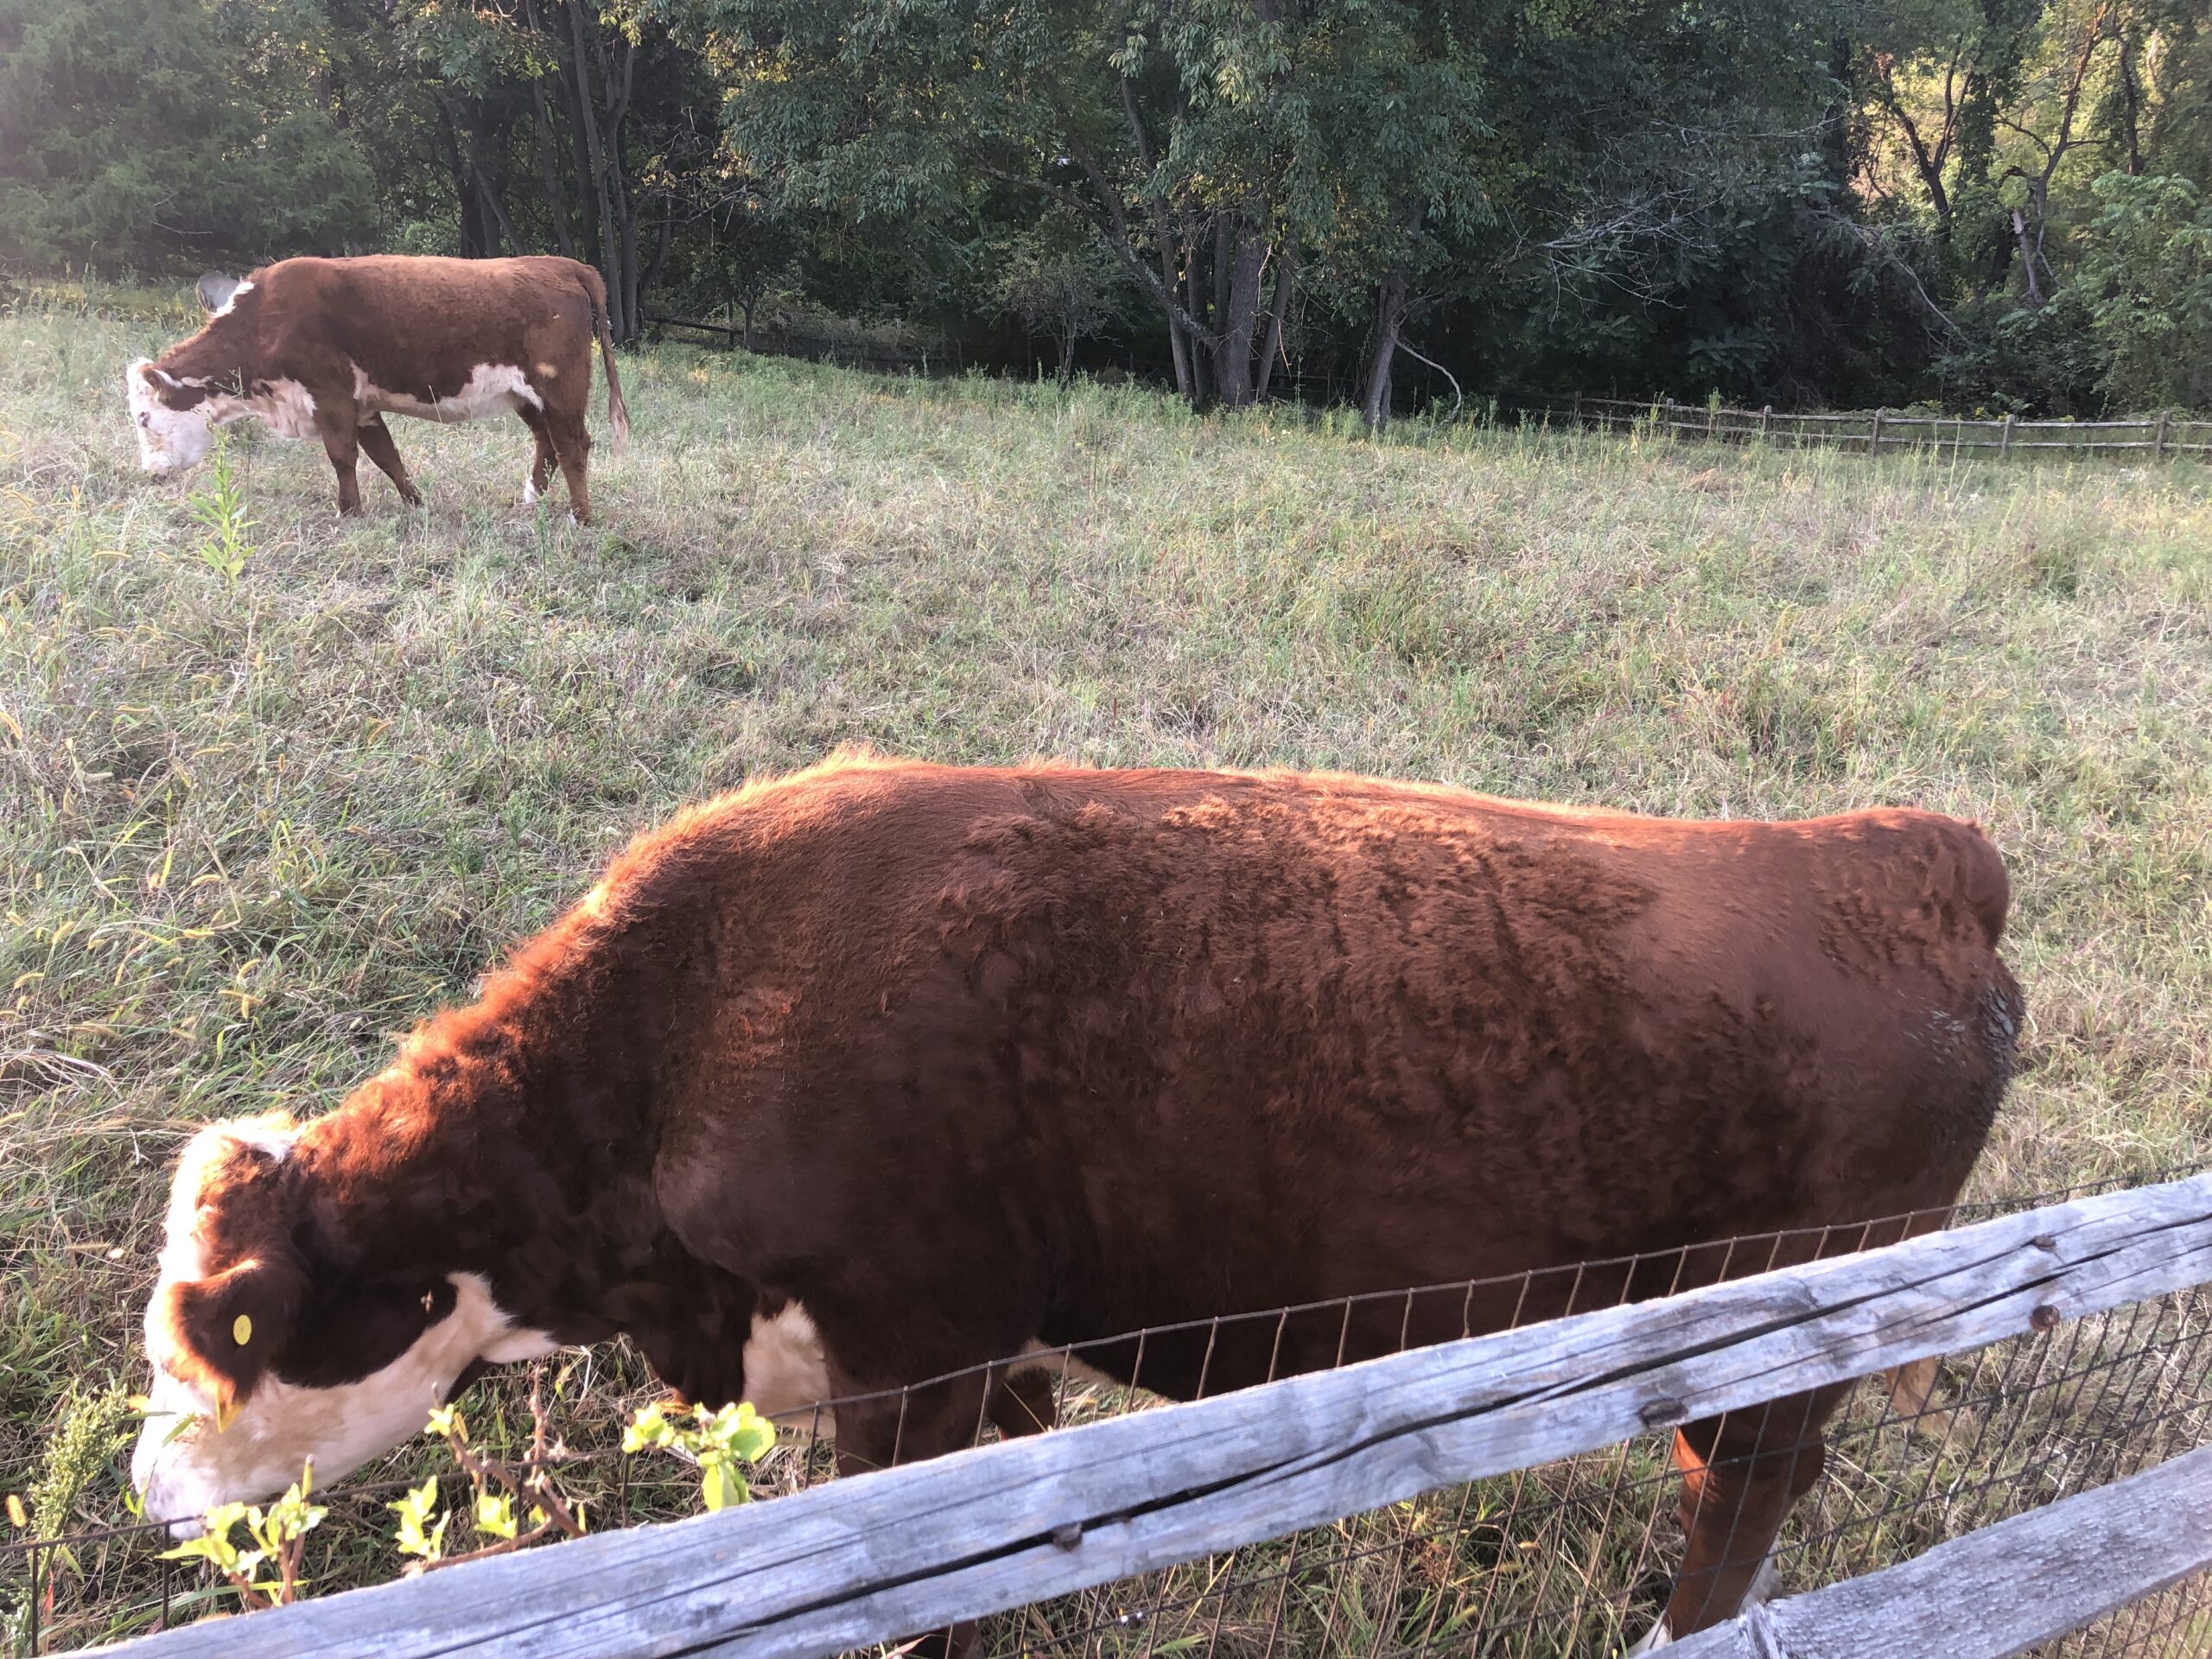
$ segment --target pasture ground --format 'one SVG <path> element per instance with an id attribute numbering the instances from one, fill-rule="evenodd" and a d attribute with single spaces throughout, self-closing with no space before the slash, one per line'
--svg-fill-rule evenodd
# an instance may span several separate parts
<path id="1" fill-rule="evenodd" d="M 946 760 L 1335 767 L 1677 815 L 1776 816 L 1909 802 L 1980 819 L 2008 855 L 2016 887 L 2008 952 L 2031 1001 L 2022 1070 L 1978 1183 L 2008 1194 L 2171 1164 L 2202 1149 L 2212 1107 L 2212 471 L 1688 448 L 1616 437 L 1410 428 L 1382 442 L 1286 411 L 1200 420 L 1149 391 L 892 379 L 667 346 L 624 360 L 634 442 L 594 467 L 599 527 L 514 505 L 530 448 L 521 423 L 394 426 L 429 505 L 411 514 L 364 462 L 367 518 L 341 524 L 319 450 L 246 436 L 233 445 L 251 550 L 235 581 L 208 566 L 185 482 L 139 476 L 120 388 L 123 364 L 187 332 L 188 314 L 164 301 L 47 293 L 0 318 L 0 1492 L 23 1494 L 41 1533 L 124 1518 L 117 1456 L 169 1156 L 198 1122 L 275 1105 L 317 1112 L 381 1065 L 393 1039 L 584 889 L 610 849 L 679 804 L 858 741 Z M 561 1421 L 573 1445 L 603 1449 L 645 1375 L 616 1351 L 566 1368 Z M 87 1587 L 54 1615 L 79 1641 L 132 1621 Z M 391 1572 L 372 1542 L 346 1545 L 317 1569 L 325 1586 Z M 512 1429 L 512 1389 L 480 1407 L 494 1433 Z"/>

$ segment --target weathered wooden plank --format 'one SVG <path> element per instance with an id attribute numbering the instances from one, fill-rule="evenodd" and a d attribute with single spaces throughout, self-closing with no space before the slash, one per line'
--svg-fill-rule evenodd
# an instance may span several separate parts
<path id="1" fill-rule="evenodd" d="M 458 1653 L 798 1656 L 836 1652 L 1255 1542 L 1439 1488 L 1605 1446 L 1644 1431 L 1986 1343 L 2212 1279 L 2212 1173 L 2004 1217 L 1865 1254 L 1298 1378 L 1218 1398 L 980 1449 L 707 1517 L 596 1537 L 254 1617 L 256 1654 L 425 1656 Z M 235 1624 L 168 1633 L 129 1649 L 149 1658 L 235 1651 Z"/>
<path id="2" fill-rule="evenodd" d="M 1682 1639 L 1667 1650 L 1669 1659 L 1998 1659 L 2065 1635 L 2212 1567 L 2212 1447 L 2205 1447 L 2139 1475 L 1999 1522 L 1938 1547 L 1909 1562 L 1749 1611 L 1741 1618 Z"/>

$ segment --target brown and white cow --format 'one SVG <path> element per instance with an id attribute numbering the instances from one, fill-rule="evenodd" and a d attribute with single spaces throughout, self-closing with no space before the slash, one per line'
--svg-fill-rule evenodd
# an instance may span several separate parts
<path id="1" fill-rule="evenodd" d="M 590 266 L 556 256 L 482 260 L 373 255 L 345 259 L 293 258 L 260 269 L 236 285 L 204 276 L 197 291 L 215 308 L 202 330 L 156 359 L 131 363 L 125 381 L 144 468 L 159 474 L 197 465 L 213 446 L 213 428 L 257 416 L 282 437 L 321 440 L 337 475 L 340 513 L 360 512 L 356 456 L 365 451 L 411 505 L 421 502 L 383 418 L 391 413 L 452 423 L 514 412 L 531 429 L 536 445 L 522 499 L 535 502 L 557 463 L 567 483 L 572 515 L 581 523 L 591 516 L 587 475 L 592 341 L 600 343 L 608 391 L 608 415 L 618 453 L 630 429 L 613 356 L 602 279 Z"/>
<path id="2" fill-rule="evenodd" d="M 1093 1365 L 1127 1378 L 1134 1329 L 1944 1208 L 1959 1192 L 2004 1091 L 2022 1004 L 1996 949 L 2008 901 L 2000 858 L 1972 825 L 1904 809 L 1788 823 L 1680 822 L 1528 804 L 1353 777 L 1027 768 L 967 771 L 850 754 L 696 807 L 632 844 L 585 899 L 327 1116 L 213 1126 L 184 1154 L 147 1325 L 158 1410 L 198 1414 L 188 1429 L 156 1415 L 133 1463 L 151 1516 L 176 1518 L 283 1486 L 310 1453 L 325 1479 L 409 1434 L 474 1366 L 626 1333 L 682 1394 L 780 1412 L 984 1367 L 934 1395 L 842 1407 L 835 1427 L 848 1467 L 930 1454 L 965 1441 L 986 1409 L 990 1363 L 1036 1344 L 1087 1344 Z M 1147 1338 L 1142 1382 L 1184 1397 L 1561 1312 L 1580 1286 L 1584 1305 L 1764 1268 L 1777 1253 L 1714 1247 L 1641 1276 L 1594 1270 L 1283 1321 Z M 1682 1431 L 1688 1551 L 1663 1627 L 1678 1636 L 1732 1613 L 1751 1585 L 1786 1510 L 1817 1474 L 1834 1389 Z"/>

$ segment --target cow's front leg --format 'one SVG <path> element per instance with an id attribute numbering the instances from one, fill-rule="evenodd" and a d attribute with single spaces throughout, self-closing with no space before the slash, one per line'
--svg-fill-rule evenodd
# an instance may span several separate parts
<path id="1" fill-rule="evenodd" d="M 1677 1434 L 1674 1458 L 1684 1478 L 1681 1516 L 1688 1536 L 1685 1560 L 1661 1624 L 1636 1651 L 1647 1651 L 1732 1617 L 1745 1600 L 1758 1599 L 1772 1587 L 1771 1552 L 1787 1511 L 1817 1482 L 1824 1463 L 1822 1429 L 1850 1386 L 1840 1384 L 1690 1424 Z"/>
<path id="2" fill-rule="evenodd" d="M 349 398 L 342 407 L 334 401 L 327 406 L 319 403 L 316 409 L 316 423 L 337 479 L 339 511 L 342 517 L 358 515 L 362 510 L 357 479 L 357 459 L 359 444 L 357 410 Z"/>
<path id="3" fill-rule="evenodd" d="M 842 1398 L 837 1407 L 837 1462 L 840 1476 L 849 1476 L 929 1459 L 972 1444 L 985 1418 L 988 1398 L 995 1385 L 988 1370 L 977 1370 L 950 1380 L 855 1400 Z M 975 1620 L 965 1620 L 893 1644 L 905 1649 L 908 1659 L 975 1659 L 982 1651 L 982 1627 Z M 862 1391 L 832 1370 L 832 1387 L 842 1396 Z"/>
<path id="4" fill-rule="evenodd" d="M 357 429 L 359 445 L 391 480 L 404 501 L 410 506 L 421 506 L 423 499 L 412 482 L 381 414 L 372 414 L 360 423 Z"/>

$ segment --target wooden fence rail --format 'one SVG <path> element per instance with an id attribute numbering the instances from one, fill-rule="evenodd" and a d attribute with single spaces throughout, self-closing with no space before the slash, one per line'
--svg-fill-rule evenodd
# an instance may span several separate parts
<path id="1" fill-rule="evenodd" d="M 1938 1546 L 1912 1561 L 1747 1611 L 1735 1620 L 1685 1638 L 1667 1650 L 1670 1659 L 2000 1659 L 2069 1633 L 2212 1567 L 2212 1447 L 2204 1447 L 2145 1472 L 2006 1520 Z"/>
<path id="2" fill-rule="evenodd" d="M 691 1520 L 615 1532 L 251 1616 L 251 1651 L 268 1658 L 374 1652 L 383 1659 L 451 1654 L 810 1656 L 841 1652 L 1230 1550 L 1453 1485 L 1605 1447 L 1650 1430 L 2056 1326 L 2060 1323 L 2212 1281 L 2212 1173 L 2001 1217 L 1880 1249 L 1273 1383 L 1220 1397 L 980 1448 Z M 241 1652 L 241 1627 L 223 1620 L 144 1638 L 121 1649 L 144 1659 Z M 2026 1580 L 2012 1594 L 2047 1593 Z"/>
<path id="3" fill-rule="evenodd" d="M 1962 416 L 1894 414 L 1885 410 L 1839 413 L 1792 413 L 1675 402 L 1667 398 L 1640 401 L 1590 397 L 1500 394 L 1499 412 L 1611 429 L 1634 428 L 1714 441 L 1763 441 L 1835 445 L 1875 454 L 1885 449 L 1925 448 L 1958 455 L 1971 452 L 2007 456 L 2018 452 L 2065 451 L 2081 454 L 2143 453 L 2158 461 L 2185 455 L 2212 455 L 2212 421 L 2191 421 L 2164 414 L 2144 420 L 2079 422 L 1967 419 Z"/>

